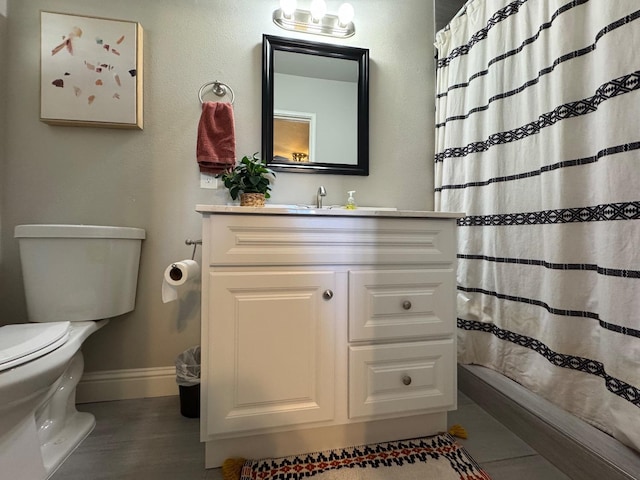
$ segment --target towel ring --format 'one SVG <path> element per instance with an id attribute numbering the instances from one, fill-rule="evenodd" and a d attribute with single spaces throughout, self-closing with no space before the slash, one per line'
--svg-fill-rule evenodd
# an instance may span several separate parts
<path id="1" fill-rule="evenodd" d="M 224 83 L 216 80 L 216 81 L 206 83 L 199 89 L 198 96 L 201 104 L 204 103 L 202 95 L 206 87 L 212 86 L 211 91 L 216 95 L 220 97 L 224 96 L 225 94 L 230 93 L 231 97 L 230 103 L 233 105 L 235 97 L 235 95 L 231 87 Z"/>

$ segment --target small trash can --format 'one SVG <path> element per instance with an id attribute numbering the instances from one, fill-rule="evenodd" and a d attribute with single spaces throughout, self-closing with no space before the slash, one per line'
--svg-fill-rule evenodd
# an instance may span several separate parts
<path id="1" fill-rule="evenodd" d="M 200 346 L 193 346 L 181 353 L 176 359 L 176 381 L 179 387 L 180 405 L 180 411 L 183 416 L 189 418 L 199 418 L 200 414 L 200 382 L 201 360 L 201 350 Z"/>

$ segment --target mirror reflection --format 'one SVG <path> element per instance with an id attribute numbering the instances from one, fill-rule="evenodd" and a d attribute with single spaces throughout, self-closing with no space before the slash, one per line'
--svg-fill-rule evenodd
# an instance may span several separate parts
<path id="1" fill-rule="evenodd" d="M 263 157 L 272 169 L 289 171 L 368 175 L 368 50 L 364 49 L 282 38 L 265 35 L 263 39 Z"/>

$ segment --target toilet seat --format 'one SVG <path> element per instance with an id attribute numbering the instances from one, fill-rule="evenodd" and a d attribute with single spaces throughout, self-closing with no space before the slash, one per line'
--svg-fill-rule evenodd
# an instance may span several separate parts
<path id="1" fill-rule="evenodd" d="M 70 321 L 63 322 L 39 323 L 6 325 L 0 328 L 0 372 L 15 367 L 44 355 L 63 345 L 69 339 Z"/>

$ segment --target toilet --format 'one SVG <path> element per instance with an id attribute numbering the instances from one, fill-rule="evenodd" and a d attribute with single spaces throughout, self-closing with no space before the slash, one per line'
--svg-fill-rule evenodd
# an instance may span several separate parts
<path id="1" fill-rule="evenodd" d="M 29 323 L 7 325 L 0 328 L 0 477 L 9 479 L 36 480 L 49 478 L 69 455 L 92 430 L 95 424 L 93 415 L 75 410 L 75 390 L 85 368 L 81 348 L 85 339 L 108 323 L 109 319 L 134 310 L 141 244 L 146 235 L 144 229 L 125 227 L 78 225 L 20 225 L 15 228 L 15 236 L 18 240 Z"/>

